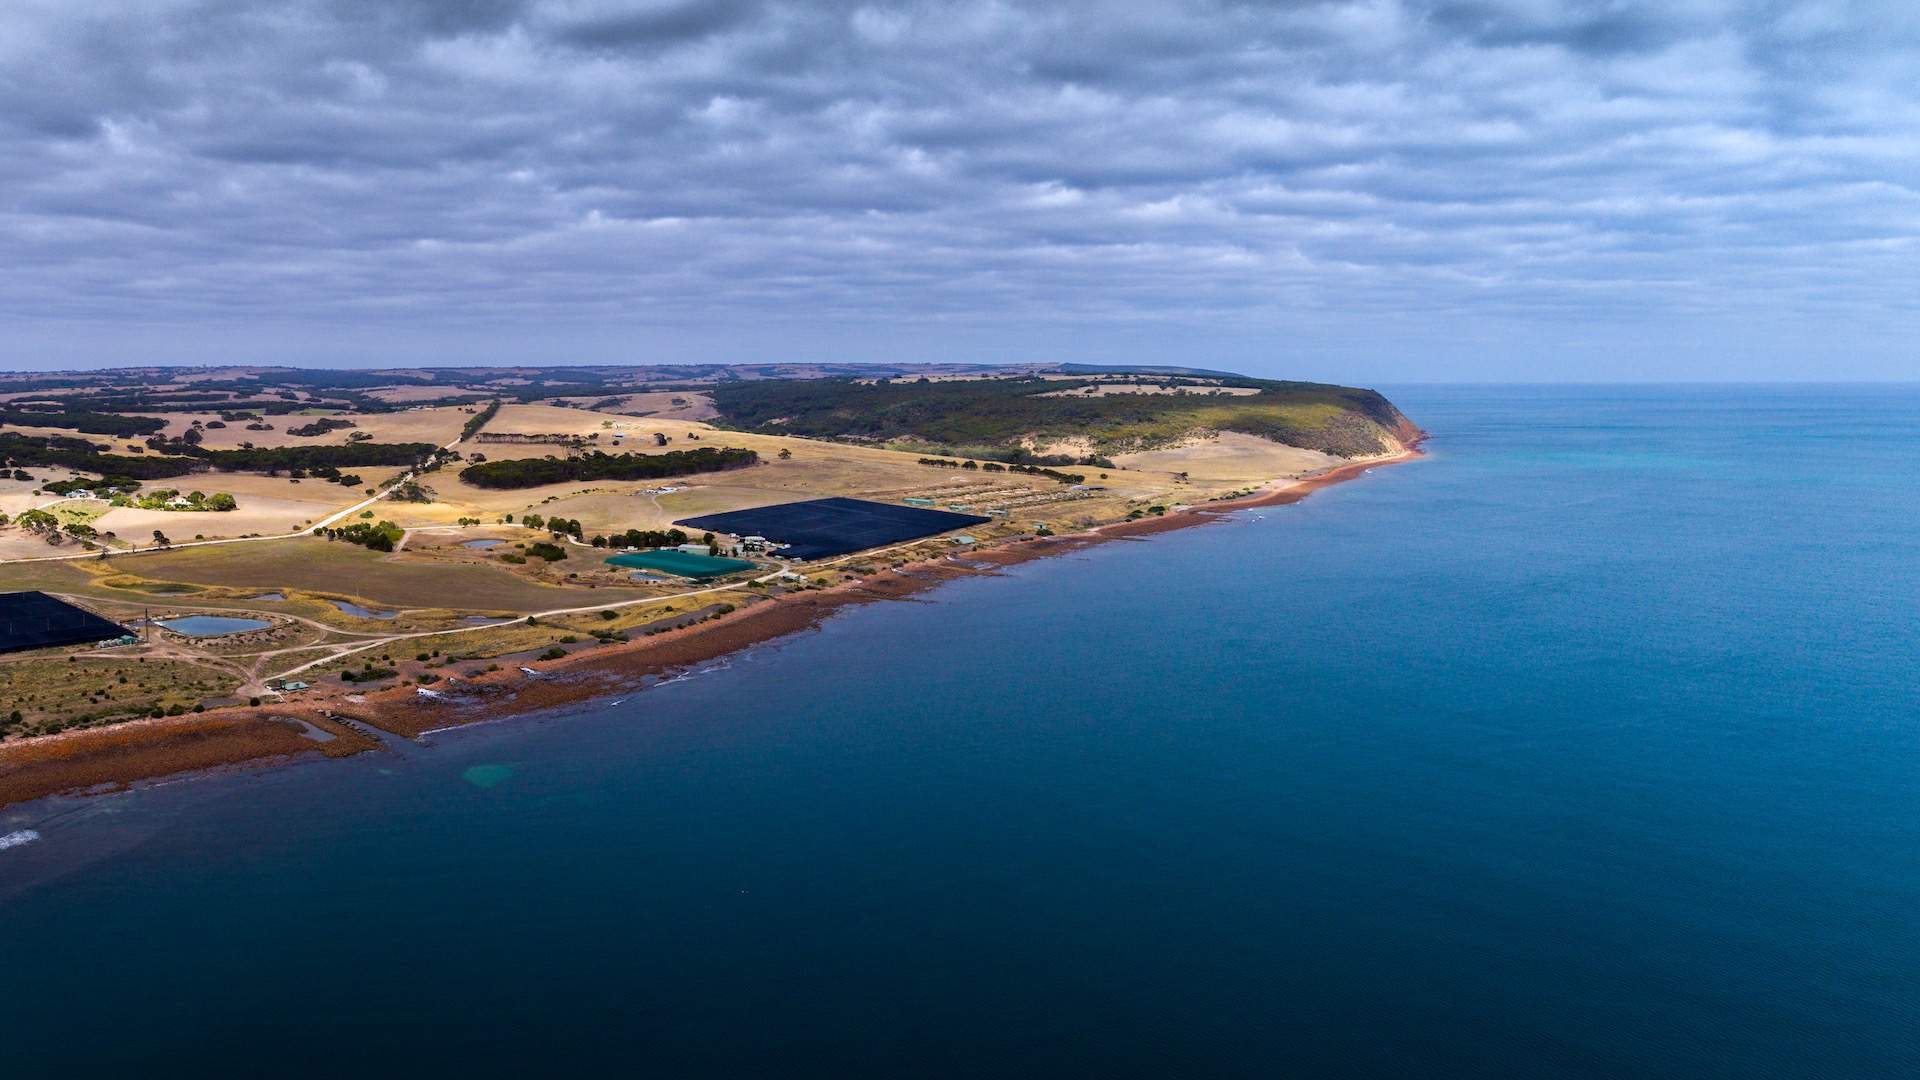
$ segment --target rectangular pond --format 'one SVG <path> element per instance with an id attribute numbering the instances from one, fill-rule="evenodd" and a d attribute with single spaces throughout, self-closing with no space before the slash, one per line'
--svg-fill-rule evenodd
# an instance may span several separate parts
<path id="1" fill-rule="evenodd" d="M 657 550 L 616 555 L 606 560 L 608 565 L 630 569 L 653 570 L 685 578 L 703 580 L 754 568 L 754 563 L 745 560 L 715 557 L 671 550 Z"/>
<path id="2" fill-rule="evenodd" d="M 856 552 L 990 522 L 988 517 L 838 497 L 774 505 L 683 519 L 674 523 L 683 527 L 742 536 L 760 536 L 785 546 L 780 553 L 793 559 L 812 559 Z"/>

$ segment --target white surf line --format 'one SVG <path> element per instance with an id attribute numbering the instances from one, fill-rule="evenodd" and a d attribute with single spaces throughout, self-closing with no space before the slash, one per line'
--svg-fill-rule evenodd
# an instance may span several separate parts
<path id="1" fill-rule="evenodd" d="M 284 540 L 312 535 L 340 520 L 388 497 L 403 484 L 417 478 L 419 470 L 410 470 L 371 496 L 300 530 L 264 536 L 240 537 L 185 542 L 162 547 L 157 546 L 105 552 L 111 558 L 123 558 L 199 547 Z M 59 555 L 0 560 L 0 565 L 19 563 L 39 563 L 102 558 L 102 551 L 89 551 Z M 462 440 L 456 439 L 438 449 L 450 450 Z"/>

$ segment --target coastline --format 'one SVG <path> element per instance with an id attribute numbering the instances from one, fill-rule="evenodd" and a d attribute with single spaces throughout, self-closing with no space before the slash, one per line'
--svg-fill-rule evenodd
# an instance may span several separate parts
<path id="1" fill-rule="evenodd" d="M 1119 540 L 1136 539 L 1207 523 L 1241 510 L 1287 505 L 1380 467 L 1424 457 L 1419 435 L 1399 454 L 1358 461 L 1235 499 L 1214 501 L 1050 537 L 1025 537 L 958 556 L 948 555 L 874 573 L 860 581 L 766 599 L 696 624 L 546 662 L 533 677 L 511 667 L 461 678 L 456 698 L 425 698 L 404 685 L 353 697 L 345 689 L 287 704 L 230 707 L 201 714 L 65 732 L 0 748 L 0 809 L 53 795 L 108 793 L 169 776 L 290 763 L 315 755 L 340 758 L 381 747 L 361 726 L 408 739 L 442 730 L 575 705 L 643 689 L 665 676 L 815 627 L 842 608 L 911 597 L 953 580 Z M 309 734 L 314 728 L 332 738 L 321 743 Z"/>

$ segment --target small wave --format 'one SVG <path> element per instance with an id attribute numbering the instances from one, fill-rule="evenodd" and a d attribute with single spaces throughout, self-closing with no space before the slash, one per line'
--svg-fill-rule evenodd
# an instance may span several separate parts
<path id="1" fill-rule="evenodd" d="M 29 829 L 11 832 L 0 836 L 0 851 L 33 842 L 41 839 L 41 834 L 35 830 Z"/>

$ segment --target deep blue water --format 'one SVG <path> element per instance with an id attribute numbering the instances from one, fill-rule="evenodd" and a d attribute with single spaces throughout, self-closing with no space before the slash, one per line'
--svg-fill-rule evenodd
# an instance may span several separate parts
<path id="1" fill-rule="evenodd" d="M 45 839 L 0 852 L 0 1071 L 9 1076 L 239 1071 L 545 1075 L 594 1068 L 632 1075 L 1891 1077 L 1920 1071 L 1920 388 L 1573 389 L 1413 387 L 1388 392 L 1435 435 L 1431 455 L 1280 508 L 954 584 L 918 602 L 860 608 L 807 635 L 614 705 L 436 736 L 432 747 L 0 812 L 0 830 L 35 826 Z"/>

